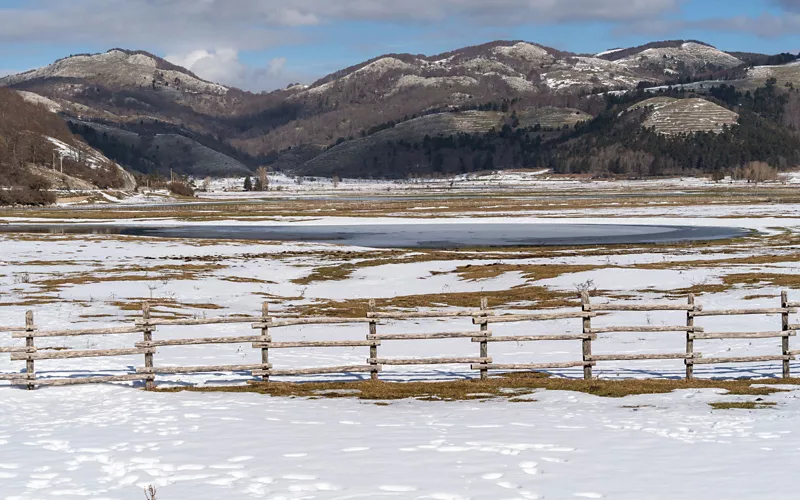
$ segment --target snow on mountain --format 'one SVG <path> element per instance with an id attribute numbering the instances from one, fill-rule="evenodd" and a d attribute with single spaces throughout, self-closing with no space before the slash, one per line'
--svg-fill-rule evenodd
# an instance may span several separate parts
<path id="1" fill-rule="evenodd" d="M 42 105 L 46 107 L 50 112 L 56 113 L 62 110 L 63 108 L 59 103 L 53 100 L 35 93 L 26 91 L 16 91 L 25 101 L 33 104 Z"/>
<path id="2" fill-rule="evenodd" d="M 512 46 L 498 46 L 491 50 L 496 54 L 529 62 L 537 63 L 554 61 L 554 57 L 546 50 L 536 45 L 524 42 L 519 42 Z"/>
<path id="3" fill-rule="evenodd" d="M 223 95 L 229 91 L 226 87 L 202 80 L 186 71 L 182 71 L 149 54 L 114 49 L 105 53 L 90 55 L 76 55 L 59 60 L 45 67 L 0 79 L 0 85 L 7 86 L 38 79 L 58 78 L 84 79 L 89 80 L 100 79 L 109 86 L 130 87 L 144 87 L 160 85 L 189 93 L 197 93 Z"/>
<path id="4" fill-rule="evenodd" d="M 655 97 L 636 104 L 628 109 L 631 111 L 644 108 L 648 110 L 648 114 L 642 126 L 646 128 L 652 128 L 658 133 L 665 135 L 689 134 L 699 132 L 721 133 L 725 127 L 735 125 L 739 118 L 738 114 L 725 108 L 704 99 L 698 98 L 677 99 L 668 97 Z"/>
<path id="5" fill-rule="evenodd" d="M 728 69 L 742 65 L 743 61 L 712 46 L 694 42 L 686 42 L 676 47 L 663 47 L 649 48 L 615 61 L 616 63 L 629 68 L 644 68 L 669 73 L 669 70 L 679 71 L 688 69 L 696 71 L 715 68 Z"/>
<path id="6" fill-rule="evenodd" d="M 343 78 L 346 79 L 354 76 L 367 75 L 379 77 L 391 70 L 403 70 L 407 71 L 416 69 L 415 65 L 408 64 L 398 59 L 391 57 L 385 57 L 366 65 Z"/>
<path id="7" fill-rule="evenodd" d="M 595 57 L 600 57 L 612 54 L 623 50 L 625 49 L 619 48 L 615 49 L 612 49 L 601 52 L 596 54 Z"/>
<path id="8" fill-rule="evenodd" d="M 82 163 L 94 170 L 105 169 L 112 171 L 116 171 L 124 180 L 123 190 L 133 190 L 136 186 L 136 182 L 132 175 L 127 172 L 119 165 L 108 158 L 100 152 L 84 144 L 80 144 L 76 146 L 68 144 L 58 139 L 51 137 L 46 137 L 47 141 L 51 143 L 55 147 L 57 155 L 62 158 L 68 158 L 77 163 Z"/>
<path id="9" fill-rule="evenodd" d="M 472 77 L 466 76 L 440 77 L 422 77 L 414 75 L 403 75 L 398 81 L 395 87 L 398 91 L 406 88 L 422 86 L 427 87 L 456 86 L 473 86 L 478 85 L 478 80 Z"/>

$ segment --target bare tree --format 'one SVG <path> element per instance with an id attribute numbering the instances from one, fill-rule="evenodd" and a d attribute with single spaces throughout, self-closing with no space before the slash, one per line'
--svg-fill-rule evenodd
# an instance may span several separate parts
<path id="1" fill-rule="evenodd" d="M 202 185 L 202 189 L 205 193 L 206 192 L 210 191 L 211 179 L 210 177 L 206 177 L 203 182 Z"/>
<path id="2" fill-rule="evenodd" d="M 755 184 L 756 186 L 761 182 L 776 180 L 778 174 L 776 169 L 765 162 L 761 161 L 753 161 L 745 164 L 745 177 L 749 183 Z"/>
<path id="3" fill-rule="evenodd" d="M 268 177 L 269 172 L 266 166 L 262 166 L 257 169 L 256 173 L 258 182 L 258 187 L 259 185 L 261 191 L 269 191 L 269 175 Z"/>
<path id="4" fill-rule="evenodd" d="M 144 491 L 145 496 L 146 500 L 157 500 L 157 495 L 156 488 L 152 485 L 147 488 Z"/>
<path id="5" fill-rule="evenodd" d="M 333 176 L 332 179 L 332 183 L 334 188 L 338 188 L 340 182 L 340 178 L 337 176 Z"/>

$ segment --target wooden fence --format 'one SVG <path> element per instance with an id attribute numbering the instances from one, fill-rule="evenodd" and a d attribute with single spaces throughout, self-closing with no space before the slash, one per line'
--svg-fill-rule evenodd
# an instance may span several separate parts
<path id="1" fill-rule="evenodd" d="M 129 381 L 144 381 L 147 389 L 154 389 L 157 375 L 234 372 L 251 372 L 254 382 L 269 381 L 272 376 L 367 373 L 376 381 L 384 366 L 420 365 L 467 365 L 484 379 L 491 373 L 521 370 L 535 371 L 581 367 L 585 379 L 591 379 L 593 367 L 600 363 L 612 361 L 636 362 L 642 360 L 683 360 L 686 379 L 694 378 L 694 365 L 781 361 L 783 377 L 790 377 L 790 363 L 800 351 L 790 349 L 790 342 L 800 325 L 790 323 L 790 314 L 797 312 L 800 302 L 789 302 L 787 292 L 781 292 L 780 307 L 727 310 L 704 310 L 691 294 L 685 303 L 593 304 L 587 292 L 582 294 L 580 307 L 567 311 L 503 314 L 489 309 L 485 297 L 477 309 L 453 311 L 377 312 L 374 301 L 370 301 L 366 318 L 308 317 L 272 317 L 267 303 L 263 304 L 261 316 L 241 316 L 200 319 L 152 319 L 149 303 L 143 303 L 141 316 L 130 326 L 96 329 L 40 330 L 35 327 L 33 312 L 26 312 L 24 327 L 0 327 L 0 332 L 10 332 L 12 338 L 26 341 L 24 346 L 0 347 L 0 353 L 10 353 L 12 361 L 25 361 L 24 372 L 0 374 L 0 379 L 32 389 L 38 386 L 52 386 Z M 250 344 L 252 348 L 260 351 L 260 363 L 232 365 L 196 366 L 157 366 L 157 350 L 171 347 L 212 344 Z M 37 378 L 35 368 L 42 362 L 50 360 L 127 356 L 143 355 L 143 365 L 132 373 L 112 376 L 82 376 L 71 378 Z M 685 335 L 685 352 L 639 354 L 592 354 L 599 334 L 648 332 Z M 574 361 L 524 364 L 508 364 L 489 356 L 489 345 L 499 343 L 525 343 L 542 341 L 580 342 L 582 356 Z M 365 364 L 308 368 L 276 368 L 270 362 L 270 351 L 277 349 L 331 348 L 338 347 L 362 347 L 370 349 Z M 479 345 L 475 357 L 439 358 L 389 358 L 378 355 L 383 343 L 435 340 L 439 339 L 464 339 Z M 712 339 L 769 339 L 781 339 L 774 355 L 704 358 L 694 342 Z M 276 340 L 283 328 L 301 325 L 353 325 L 366 324 L 368 328 L 365 340 L 342 340 L 284 341 Z M 780 326 L 773 331 L 709 332 L 696 323 L 707 317 L 757 315 L 780 316 Z M 252 335 L 206 338 L 154 339 L 159 326 L 191 326 L 248 323 L 254 331 Z M 109 335 L 141 335 L 141 339 L 129 348 L 80 350 L 54 347 L 36 347 L 36 339 L 64 338 Z M 532 335 L 493 335 L 492 325 L 525 323 L 568 319 L 582 319 L 582 332 L 577 334 L 555 332 Z M 685 320 L 671 325 L 657 325 L 593 326 L 596 317 L 613 318 L 620 312 L 666 312 L 685 313 Z M 390 321 L 424 320 L 471 320 L 471 327 L 455 332 L 381 333 L 378 328 Z"/>

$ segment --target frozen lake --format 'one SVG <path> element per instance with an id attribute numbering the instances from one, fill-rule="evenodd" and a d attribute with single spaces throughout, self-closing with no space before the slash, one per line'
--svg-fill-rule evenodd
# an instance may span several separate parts
<path id="1" fill-rule="evenodd" d="M 51 225 L 16 225 L 0 226 L 0 232 L 66 233 L 83 234 L 111 234 L 171 238 L 319 242 L 378 248 L 424 248 L 435 249 L 460 248 L 634 244 L 727 239 L 748 235 L 749 231 L 742 228 L 609 224 L 506 223 L 436 224 L 422 222 L 410 224 L 319 225 L 187 225 L 154 226 L 73 224 Z"/>

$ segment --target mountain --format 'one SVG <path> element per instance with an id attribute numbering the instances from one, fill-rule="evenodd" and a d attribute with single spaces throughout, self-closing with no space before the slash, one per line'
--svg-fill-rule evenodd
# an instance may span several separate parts
<path id="1" fill-rule="evenodd" d="M 634 48 L 611 50 L 597 55 L 597 57 L 617 64 L 627 68 L 634 68 L 668 76 L 680 75 L 685 76 L 724 70 L 729 70 L 744 65 L 745 61 L 702 42 L 694 41 L 668 41 L 664 42 L 656 42 Z"/>
<path id="2" fill-rule="evenodd" d="M 102 54 L 69 56 L 43 68 L 0 79 L 0 83 L 41 104 L 67 121 L 72 131 L 113 160 L 136 172 L 166 175 L 172 172 L 197 176 L 244 176 L 263 164 L 292 174 L 325 174 L 396 177 L 435 171 L 433 158 L 420 160 L 418 153 L 396 154 L 397 144 L 422 144 L 460 135 L 498 134 L 505 126 L 522 134 L 533 128 L 538 141 L 553 141 L 597 117 L 609 108 L 609 96 L 639 95 L 640 89 L 653 88 L 652 94 L 639 96 L 640 101 L 672 92 L 676 85 L 694 82 L 685 95 L 664 95 L 673 99 L 698 98 L 706 101 L 650 104 L 650 125 L 665 133 L 722 131 L 722 125 L 733 126 L 739 116 L 736 103 L 719 103 L 701 94 L 723 81 L 752 91 L 775 78 L 787 84 L 800 76 L 795 56 L 724 52 L 700 41 L 663 41 L 630 48 L 612 49 L 595 55 L 571 53 L 527 41 L 495 41 L 435 55 L 386 54 L 335 72 L 310 84 L 257 94 L 209 82 L 148 52 L 114 49 Z M 520 166 L 520 154 L 494 154 L 493 166 Z M 465 161 L 451 167 L 462 170 L 488 166 L 486 158 L 470 162 Z M 696 127 L 668 129 L 669 122 L 684 123 L 698 122 Z M 403 161 L 418 162 L 413 169 L 397 166 Z"/>

